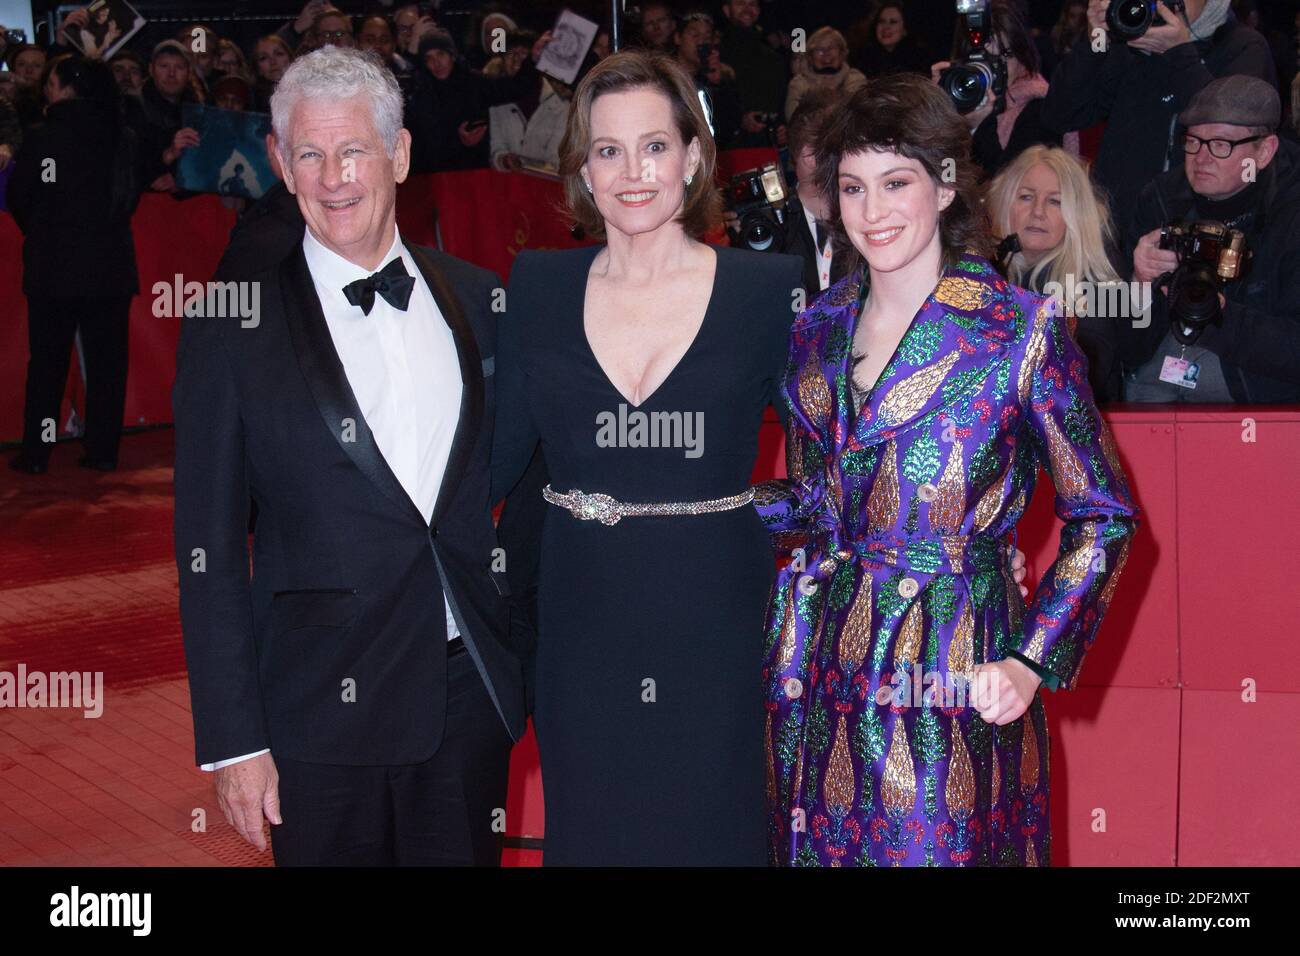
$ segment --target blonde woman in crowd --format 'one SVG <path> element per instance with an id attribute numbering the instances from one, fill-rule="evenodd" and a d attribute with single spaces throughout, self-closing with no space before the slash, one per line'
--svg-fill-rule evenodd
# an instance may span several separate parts
<path id="1" fill-rule="evenodd" d="M 1116 294 L 1119 275 L 1109 256 L 1115 247 L 1114 230 L 1106 203 L 1099 196 L 1082 161 L 1059 147 L 1036 145 L 1020 153 L 992 182 L 987 202 L 995 233 L 1001 239 L 1016 235 L 1019 249 L 1007 261 L 1007 279 L 1016 285 L 1060 299 L 1072 333 L 1089 360 L 1089 382 L 1099 402 L 1118 397 L 1115 323 L 1122 320 L 1122 298 Z"/>

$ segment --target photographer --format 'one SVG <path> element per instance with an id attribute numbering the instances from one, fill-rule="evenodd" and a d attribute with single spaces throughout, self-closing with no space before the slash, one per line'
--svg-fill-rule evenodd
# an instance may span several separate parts
<path id="1" fill-rule="evenodd" d="M 769 251 L 800 256 L 804 263 L 801 283 L 808 302 L 846 274 L 849 267 L 847 250 L 841 250 L 836 255 L 831 239 L 830 213 L 826 198 L 816 179 L 816 148 L 822 126 L 844 103 L 843 97 L 832 90 L 815 89 L 806 94 L 788 123 L 787 130 L 790 154 L 794 164 L 797 185 L 784 206 L 784 225 Z M 724 215 L 732 246 L 746 247 L 741 221 L 733 209 Z"/>
<path id="2" fill-rule="evenodd" d="M 936 63 L 931 68 L 931 77 L 942 85 L 943 72 L 976 52 L 992 58 L 991 65 L 1005 86 L 1000 96 L 991 88 L 981 103 L 963 115 L 972 132 L 972 157 L 982 168 L 986 176 L 994 176 L 1028 147 L 1039 144 L 1061 145 L 1061 136 L 1050 129 L 1043 116 L 1043 98 L 1048 92 L 1048 82 L 1039 74 L 1040 57 L 1028 25 L 1017 4 L 1011 0 L 989 0 L 977 33 L 985 44 L 982 52 L 972 48 L 973 37 L 977 34 L 976 24 L 959 18 L 955 31 L 952 52 L 953 60 Z"/>
<path id="3" fill-rule="evenodd" d="M 710 15 L 701 11 L 691 11 L 684 15 L 674 36 L 677 62 L 694 78 L 697 88 L 706 92 L 712 108 L 711 123 L 717 148 L 728 149 L 734 147 L 740 134 L 743 119 L 740 94 L 734 71 L 721 61 L 720 48 L 715 39 L 714 23 Z"/>
<path id="4" fill-rule="evenodd" d="M 1186 0 L 1179 13 L 1160 2 L 1156 10 L 1164 22 L 1150 26 L 1141 36 L 1127 42 L 1106 34 L 1108 0 L 1090 0 L 1088 10 L 1089 36 L 1076 44 L 1055 71 L 1042 109 L 1044 121 L 1060 133 L 1088 128 L 1101 120 L 1108 121 L 1095 166 L 1095 176 L 1110 198 L 1113 213 L 1130 210 L 1142 186 L 1178 160 L 1174 139 L 1174 118 L 1213 78 L 1242 73 L 1270 81 L 1276 76 L 1265 38 L 1234 20 L 1227 0 Z"/>
<path id="5" fill-rule="evenodd" d="M 734 144 L 738 147 L 759 147 L 772 145 L 774 133 L 778 132 L 788 79 L 788 71 L 784 57 L 769 44 L 757 23 L 760 12 L 758 0 L 730 0 L 721 6 L 728 23 L 723 29 L 720 50 L 721 59 L 735 71 L 742 109 L 741 131 Z"/>
<path id="6" fill-rule="evenodd" d="M 1125 322 L 1119 327 L 1125 401 L 1277 403 L 1300 402 L 1300 148 L 1276 136 L 1281 112 L 1279 95 L 1269 83 L 1252 77 L 1234 76 L 1214 81 L 1198 94 L 1178 119 L 1186 130 L 1183 165 L 1153 180 L 1141 193 L 1125 241 L 1132 254 L 1133 278 L 1154 286 L 1149 326 L 1137 329 Z M 1217 294 L 1222 316 L 1209 322 L 1186 348 L 1175 336 L 1168 292 L 1171 272 L 1181 266 L 1175 250 L 1160 248 L 1161 227 L 1179 221 L 1214 220 L 1245 234 L 1245 249 L 1252 256 L 1239 278 L 1221 284 Z"/>

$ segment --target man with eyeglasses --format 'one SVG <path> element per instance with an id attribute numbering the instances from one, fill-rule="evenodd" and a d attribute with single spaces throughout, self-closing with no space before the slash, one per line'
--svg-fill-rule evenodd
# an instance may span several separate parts
<path id="1" fill-rule="evenodd" d="M 1134 281 L 1153 283 L 1149 325 L 1125 322 L 1118 330 L 1124 372 L 1123 398 L 1130 402 L 1300 403 L 1300 147 L 1276 135 L 1281 117 L 1280 96 L 1270 83 L 1253 77 L 1233 76 L 1215 80 L 1197 95 L 1179 118 L 1184 163 L 1150 182 L 1141 192 L 1126 232 L 1126 248 L 1131 250 Z M 1177 221 L 1214 220 L 1243 233 L 1250 258 L 1238 278 L 1220 285 L 1221 316 L 1185 346 L 1174 337 L 1167 297 L 1167 275 L 1180 265 L 1175 251 L 1159 248 L 1161 226 Z"/>
<path id="2" fill-rule="evenodd" d="M 1175 119 L 1195 95 L 1215 78 L 1240 74 L 1276 82 L 1276 72 L 1266 39 L 1235 19 L 1229 0 L 1186 0 L 1156 4 L 1157 18 L 1142 36 L 1126 41 L 1109 34 L 1105 23 L 1109 0 L 1090 0 L 1087 13 L 1088 33 L 1056 66 L 1042 110 L 1043 121 L 1057 134 L 1086 129 L 1103 120 L 1106 124 L 1093 174 L 1106 191 L 1117 222 L 1131 209 L 1141 187 L 1156 175 L 1178 164 Z"/>
<path id="3" fill-rule="evenodd" d="M 329 45 L 333 45 L 346 48 L 354 48 L 356 44 L 350 18 L 336 9 L 328 9 L 317 17 L 309 35 L 314 49 Z"/>

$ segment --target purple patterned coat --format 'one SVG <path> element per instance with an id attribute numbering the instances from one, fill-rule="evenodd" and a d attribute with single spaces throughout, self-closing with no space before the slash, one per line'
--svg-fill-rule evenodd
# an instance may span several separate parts
<path id="1" fill-rule="evenodd" d="M 1048 738 L 1041 693 L 1022 717 L 1001 727 L 986 723 L 964 697 L 963 675 L 978 663 L 1018 656 L 1071 689 L 1116 587 L 1138 520 L 1110 431 L 1095 409 L 1083 356 L 1051 301 L 1007 284 L 983 258 L 968 255 L 942 276 L 855 417 L 849 391 L 851 341 L 865 292 L 860 271 L 824 291 L 795 321 L 786 378 L 788 482 L 763 485 L 756 500 L 760 515 L 793 558 L 778 574 L 767 619 L 764 677 L 772 863 L 782 865 L 1050 865 Z M 1059 555 L 1040 581 L 1027 609 L 1010 575 L 1008 543 L 1032 493 L 1040 462 L 1051 473 L 1062 530 Z"/>

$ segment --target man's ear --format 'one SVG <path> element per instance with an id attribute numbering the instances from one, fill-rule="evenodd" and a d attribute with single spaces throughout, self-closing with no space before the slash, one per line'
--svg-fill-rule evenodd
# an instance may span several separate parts
<path id="1" fill-rule="evenodd" d="M 1280 146 L 1279 137 L 1275 134 L 1270 134 L 1260 141 L 1260 144 L 1257 161 L 1257 167 L 1262 170 L 1268 166 L 1276 154 Z"/>
<path id="2" fill-rule="evenodd" d="M 282 163 L 276 138 L 274 133 L 269 133 L 265 137 L 267 156 L 273 172 L 285 182 L 286 187 L 290 193 L 294 194 L 294 186 L 292 176 L 287 166 Z"/>
<path id="3" fill-rule="evenodd" d="M 411 136 L 407 129 L 402 128 L 399 132 L 393 158 L 394 168 L 394 178 L 396 183 L 401 183 L 405 181 L 410 172 Z"/>

